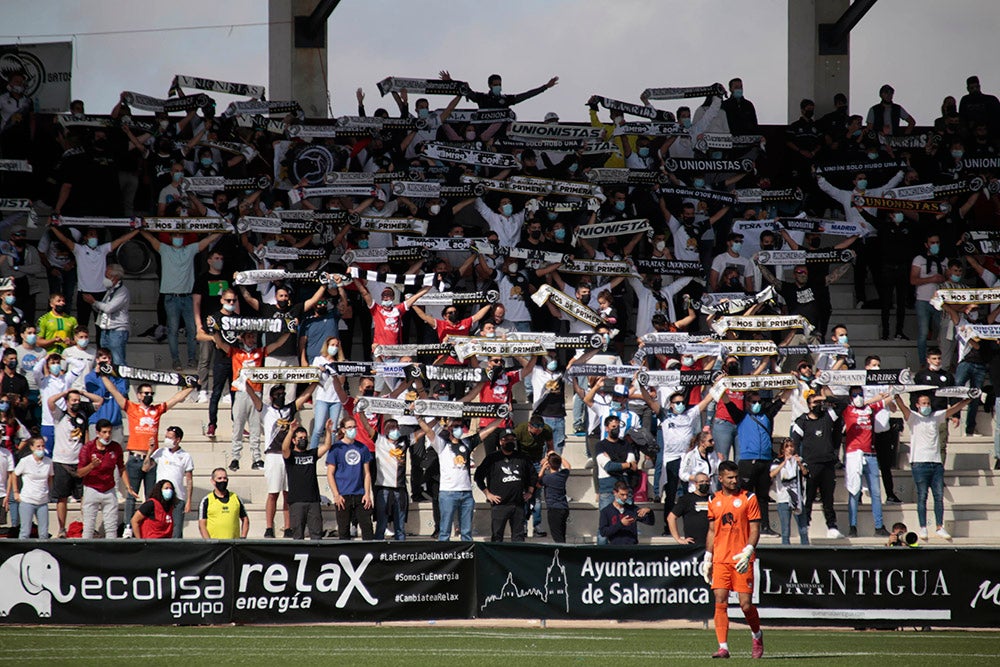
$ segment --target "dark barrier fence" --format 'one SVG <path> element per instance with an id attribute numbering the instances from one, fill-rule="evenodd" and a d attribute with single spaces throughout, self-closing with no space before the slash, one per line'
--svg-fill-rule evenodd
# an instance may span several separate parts
<path id="1" fill-rule="evenodd" d="M 287 623 L 475 618 L 517 618 L 639 620 L 685 619 L 706 620 L 713 615 L 712 595 L 699 573 L 703 549 L 677 546 L 614 547 L 417 542 L 336 544 L 299 542 L 73 541 L 0 543 L 0 623 L 145 624 Z M 861 627 L 930 626 L 1000 627 L 1000 549 L 954 549 L 774 548 L 762 550 L 754 566 L 755 602 L 768 625 L 815 624 Z M 739 617 L 738 605 L 732 604 L 731 615 Z"/>

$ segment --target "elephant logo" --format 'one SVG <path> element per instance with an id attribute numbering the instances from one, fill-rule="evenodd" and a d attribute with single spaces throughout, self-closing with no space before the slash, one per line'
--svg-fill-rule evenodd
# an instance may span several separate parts
<path id="1" fill-rule="evenodd" d="M 53 597 L 57 602 L 66 603 L 75 596 L 76 590 L 74 586 L 70 586 L 67 593 L 62 592 L 59 563 L 49 552 L 38 549 L 12 556 L 0 566 L 0 617 L 7 617 L 13 608 L 22 603 L 27 604 L 34 608 L 39 618 L 51 618 L 51 606 Z"/>

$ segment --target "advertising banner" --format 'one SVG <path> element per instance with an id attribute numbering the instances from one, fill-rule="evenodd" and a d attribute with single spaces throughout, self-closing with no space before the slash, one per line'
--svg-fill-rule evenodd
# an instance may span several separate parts
<path id="1" fill-rule="evenodd" d="M 4 93 L 10 77 L 15 74 L 21 74 L 25 77 L 24 95 L 31 100 L 36 111 L 43 113 L 60 113 L 68 111 L 71 98 L 72 56 L 72 42 L 56 42 L 52 43 L 6 45 L 0 46 L 0 93 Z"/>

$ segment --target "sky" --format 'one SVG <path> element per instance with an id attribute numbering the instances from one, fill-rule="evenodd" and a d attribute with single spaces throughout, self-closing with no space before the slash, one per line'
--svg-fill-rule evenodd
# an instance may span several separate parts
<path id="1" fill-rule="evenodd" d="M 522 92 L 559 75 L 558 86 L 515 108 L 521 120 L 539 120 L 550 110 L 566 121 L 586 120 L 585 100 L 593 93 L 636 103 L 646 87 L 699 86 L 740 76 L 762 123 L 783 124 L 787 119 L 787 2 L 804 0 L 506 0 L 342 0 L 328 22 L 328 77 L 333 116 L 355 114 L 355 89 L 363 87 L 369 112 L 384 104 L 393 112 L 391 98 L 380 99 L 375 83 L 387 76 L 433 78 L 442 69 L 484 91 L 489 73 L 501 73 L 505 92 Z M 74 41 L 73 96 L 85 100 L 89 113 L 107 113 L 123 89 L 163 98 L 175 73 L 254 84 L 268 85 L 268 2 L 264 0 L 130 0 L 1 0 L 0 5 L 0 43 Z M 1000 41 L 994 36 L 1000 13 L 996 0 L 880 0 L 852 33 L 851 111 L 862 114 L 876 101 L 880 84 L 893 83 L 897 100 L 923 125 L 936 119 L 944 95 L 963 95 L 965 76 L 978 73 L 985 91 L 1000 93 Z M 658 102 L 659 107 L 675 110 L 677 101 Z M 816 100 L 819 113 L 826 111 L 830 101 Z M 221 108 L 236 98 L 217 95 Z M 431 105 L 443 107 L 448 98 L 437 97 Z M 223 26 L 194 30 L 191 26 Z"/>

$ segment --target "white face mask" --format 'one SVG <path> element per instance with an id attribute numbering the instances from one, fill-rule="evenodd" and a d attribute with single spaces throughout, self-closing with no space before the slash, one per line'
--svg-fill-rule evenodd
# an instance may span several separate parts
<path id="1" fill-rule="evenodd" d="M 164 443 L 166 447 L 171 449 L 174 448 L 174 447 L 176 443 L 175 439 L 168 437 L 164 439 Z"/>
<path id="2" fill-rule="evenodd" d="M 852 403 L 856 408 L 860 408 L 864 407 L 864 396 L 854 396 L 852 399 Z"/>
<path id="3" fill-rule="evenodd" d="M 665 241 L 660 240 L 660 241 L 655 242 L 654 247 L 657 252 L 661 252 L 665 249 L 666 245 Z"/>
<path id="4" fill-rule="evenodd" d="M 434 204 L 429 207 L 429 211 L 431 215 L 437 215 L 439 214 L 441 209 L 440 205 L 436 204 Z"/>

